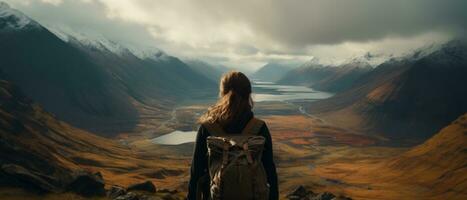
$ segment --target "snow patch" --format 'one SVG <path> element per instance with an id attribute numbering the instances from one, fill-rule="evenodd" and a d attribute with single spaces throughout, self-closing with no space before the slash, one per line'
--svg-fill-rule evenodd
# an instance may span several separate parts
<path id="1" fill-rule="evenodd" d="M 0 23 L 4 24 L 0 28 L 4 28 L 6 27 L 14 29 L 21 29 L 27 27 L 28 25 L 32 25 L 39 28 L 39 24 L 31 19 L 21 12 L 17 10 L 10 7 L 7 3 L 1 2 L 0 3 Z"/>
<path id="2" fill-rule="evenodd" d="M 153 47 L 138 47 L 130 45 L 125 45 L 111 40 L 100 34 L 93 34 L 89 33 L 77 32 L 69 28 L 62 26 L 63 27 L 51 26 L 46 26 L 48 30 L 54 34 L 59 38 L 65 42 L 70 43 L 76 42 L 83 46 L 92 47 L 102 51 L 107 51 L 111 52 L 120 56 L 131 54 L 141 59 L 149 59 L 156 60 L 167 59 L 169 56 L 161 50 L 157 48 Z"/>

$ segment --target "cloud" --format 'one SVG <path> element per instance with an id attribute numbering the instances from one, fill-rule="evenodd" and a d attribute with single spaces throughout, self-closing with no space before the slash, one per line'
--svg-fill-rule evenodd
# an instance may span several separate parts
<path id="1" fill-rule="evenodd" d="M 290 1 L 276 0 L 194 0 L 190 1 L 166 0 L 7 0 L 12 4 L 42 23 L 67 25 L 76 30 L 97 31 L 112 39 L 143 45 L 151 44 L 177 56 L 188 57 L 198 57 L 223 62 L 223 64 L 235 65 L 247 69 L 257 67 L 271 60 L 306 59 L 317 55 L 331 57 L 336 57 L 358 53 L 363 49 L 407 49 L 408 44 L 400 43 L 397 47 L 390 43 L 377 41 L 403 41 L 409 38 L 416 41 L 437 40 L 464 34 L 467 26 L 467 13 L 462 9 L 467 7 L 467 1 L 461 0 L 392 0 L 388 1 L 366 0 L 294 0 Z M 353 48 L 347 48 L 350 43 Z M 416 42 L 409 44 L 420 45 Z M 329 49 L 334 49 L 337 53 Z"/>
<path id="2" fill-rule="evenodd" d="M 62 0 L 41 0 L 42 2 L 51 4 L 57 6 L 61 4 L 62 2 Z"/>

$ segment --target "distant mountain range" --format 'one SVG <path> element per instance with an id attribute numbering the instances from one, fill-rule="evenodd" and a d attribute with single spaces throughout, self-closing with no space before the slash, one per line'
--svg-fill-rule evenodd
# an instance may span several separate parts
<path id="1" fill-rule="evenodd" d="M 316 169 L 320 176 L 338 180 L 343 184 L 338 187 L 339 191 L 344 189 L 346 194 L 353 197 L 363 197 L 366 199 L 383 199 L 387 200 L 400 199 L 423 199 L 429 200 L 448 199 L 459 200 L 467 198 L 466 188 L 467 170 L 467 113 L 464 113 L 456 119 L 449 123 L 433 136 L 419 145 L 393 156 L 382 158 L 364 159 L 357 162 L 351 159 L 334 163 L 327 163 L 319 169 Z M 333 185 L 328 188 L 336 187 Z"/>
<path id="2" fill-rule="evenodd" d="M 199 72 L 207 77 L 211 80 L 217 83 L 218 83 L 220 79 L 223 74 L 229 71 L 230 70 L 226 67 L 221 65 L 215 65 L 205 62 L 201 60 L 193 59 L 186 59 L 188 60 L 184 60 L 184 61 L 188 66 L 194 70 Z"/>
<path id="3" fill-rule="evenodd" d="M 416 185 L 420 181 L 424 185 L 432 189 L 430 193 L 435 194 L 437 199 L 462 199 L 467 197 L 465 192 L 467 173 L 467 114 L 463 114 L 447 126 L 443 128 L 434 136 L 422 144 L 413 148 L 399 156 L 388 160 L 387 162 L 382 163 L 388 171 L 385 171 L 381 168 L 375 172 L 389 178 L 386 180 L 396 181 Z"/>
<path id="4" fill-rule="evenodd" d="M 336 123 L 341 126 L 360 131 L 375 134 L 394 139 L 407 139 L 422 141 L 428 138 L 459 116 L 467 111 L 467 91 L 465 87 L 467 83 L 467 46 L 465 42 L 456 40 L 443 45 L 419 50 L 408 56 L 397 59 L 392 59 L 378 66 L 373 70 L 363 75 L 354 82 L 349 89 L 340 92 L 331 98 L 311 103 L 309 110 L 312 114 L 317 114 L 324 118 L 332 119 Z"/>
<path id="5" fill-rule="evenodd" d="M 306 86 L 311 87 L 317 90 L 332 92 L 338 92 L 343 91 L 350 87 L 353 83 L 356 80 L 373 69 L 368 62 L 363 61 L 359 60 L 352 60 L 344 64 L 337 66 L 330 66 L 321 64 L 317 62 L 308 62 L 297 68 L 288 72 L 277 81 L 278 83 L 283 84 L 303 85 Z"/>
<path id="6" fill-rule="evenodd" d="M 143 51 L 128 48 L 104 38 L 94 40 L 54 30 L 54 34 L 19 11 L 11 8 L 3 2 L 0 6 L 0 53 L 0 68 L 6 79 L 19 86 L 24 93 L 42 105 L 47 110 L 53 113 L 58 117 L 78 127 L 105 134 L 131 130 L 138 119 L 138 111 L 134 104 L 143 104 L 156 107 L 167 105 L 171 100 L 196 96 L 215 95 L 205 91 L 215 91 L 216 86 L 215 82 L 203 75 L 201 71 L 195 70 L 177 58 L 166 54 L 157 49 Z"/>
<path id="7" fill-rule="evenodd" d="M 284 64 L 272 62 L 268 63 L 255 72 L 251 75 L 251 78 L 263 81 L 276 82 L 281 79 L 284 75 L 285 74 L 292 70 L 293 68 Z"/>
<path id="8" fill-rule="evenodd" d="M 33 194 L 72 192 L 87 196 L 96 195 L 105 196 L 105 185 L 114 185 L 116 180 L 122 185 L 122 179 L 130 183 L 140 182 L 148 180 L 154 181 L 153 177 L 147 175 L 147 171 L 157 171 L 162 169 L 161 165 L 152 157 L 144 157 L 134 153 L 127 147 L 114 140 L 104 138 L 77 128 L 57 119 L 32 100 L 24 96 L 20 89 L 7 81 L 0 79 L 0 186 L 9 188 L 13 187 L 22 188 Z"/>
<path id="9" fill-rule="evenodd" d="M 55 192 L 62 191 L 72 178 L 73 170 L 78 168 L 77 162 L 83 153 L 97 155 L 101 150 L 115 148 L 115 150 L 127 151 L 110 141 L 74 128 L 64 123 L 57 120 L 51 115 L 43 110 L 40 106 L 34 103 L 23 95 L 20 90 L 10 83 L 0 79 L 0 185 L 20 187 L 37 192 Z"/>

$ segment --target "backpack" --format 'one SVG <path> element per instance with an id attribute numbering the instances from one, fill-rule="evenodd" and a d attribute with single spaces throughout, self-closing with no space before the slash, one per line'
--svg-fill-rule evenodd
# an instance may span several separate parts
<path id="1" fill-rule="evenodd" d="M 252 118 L 240 134 L 227 134 L 217 123 L 206 123 L 204 125 L 212 135 L 207 137 L 208 159 L 208 170 L 210 178 L 210 199 L 215 200 L 267 200 L 269 197 L 269 185 L 267 181 L 267 176 L 263 165 L 261 159 L 265 141 L 265 137 L 257 135 L 265 122 L 256 118 Z"/>

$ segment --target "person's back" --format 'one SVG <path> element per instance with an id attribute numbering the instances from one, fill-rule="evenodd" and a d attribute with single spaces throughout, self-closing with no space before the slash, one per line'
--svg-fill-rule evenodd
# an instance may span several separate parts
<path id="1" fill-rule="evenodd" d="M 221 78 L 220 97 L 218 103 L 210 108 L 206 114 L 201 117 L 199 121 L 201 125 L 198 131 L 191 169 L 191 177 L 189 183 L 188 199 L 278 199 L 277 175 L 273 158 L 271 135 L 264 121 L 255 118 L 252 111 L 251 85 L 247 77 L 239 72 L 230 72 Z"/>

